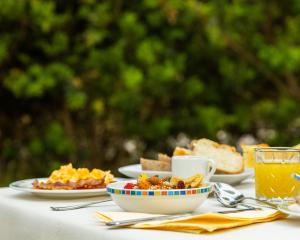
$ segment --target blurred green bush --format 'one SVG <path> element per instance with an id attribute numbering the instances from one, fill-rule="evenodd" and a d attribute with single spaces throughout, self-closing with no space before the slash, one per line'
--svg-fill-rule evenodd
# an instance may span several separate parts
<path id="1" fill-rule="evenodd" d="M 243 135 L 252 134 L 256 140 L 276 145 L 292 145 L 300 142 L 300 83 L 299 79 L 300 59 L 300 3 L 294 0 L 282 1 L 257 0 L 237 1 L 215 0 L 207 1 L 185 0 L 103 1 L 89 0 L 57 1 L 43 0 L 0 0 L 0 102 L 1 106 L 0 125 L 0 183 L 4 184 L 14 179 L 46 175 L 61 163 L 70 161 L 78 165 L 115 169 L 119 166 L 135 162 L 140 154 L 152 155 L 156 151 L 171 152 L 172 144 L 180 132 L 189 137 L 204 137 L 220 140 L 224 134 L 228 137 L 222 140 L 234 143 Z"/>

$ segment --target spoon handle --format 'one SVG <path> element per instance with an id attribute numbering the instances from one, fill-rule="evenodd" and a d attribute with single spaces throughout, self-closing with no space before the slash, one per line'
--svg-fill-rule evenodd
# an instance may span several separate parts
<path id="1" fill-rule="evenodd" d="M 198 213 L 189 213 L 185 214 L 167 215 L 160 216 L 135 219 L 126 220 L 116 221 L 106 222 L 105 225 L 111 227 L 122 227 L 131 225 L 142 222 L 152 221 L 171 220 L 193 216 L 198 216 L 202 215 Z M 215 212 L 215 213 L 222 214 L 228 214 L 233 213 L 246 211 L 253 210 L 262 210 L 259 208 L 247 208 L 243 209 L 238 209 L 222 211 Z"/>
<path id="2" fill-rule="evenodd" d="M 56 211 L 63 211 L 79 209 L 91 206 L 92 205 L 105 202 L 112 201 L 112 200 L 108 199 L 110 200 L 105 200 L 93 202 L 83 204 L 73 205 L 57 207 L 50 206 L 51 210 Z"/>
<path id="3" fill-rule="evenodd" d="M 244 197 L 244 199 L 249 199 L 254 200 L 261 203 L 265 204 L 275 209 L 279 208 L 278 207 L 276 204 L 268 202 L 269 201 L 262 200 L 252 197 Z"/>
<path id="4" fill-rule="evenodd" d="M 240 209 L 229 210 L 219 211 L 215 213 L 223 214 L 227 214 L 241 212 L 245 211 L 258 210 L 262 210 L 261 208 L 257 208 L 252 207 L 248 208 Z"/>
<path id="5" fill-rule="evenodd" d="M 126 220 L 114 221 L 106 222 L 105 225 L 111 227 L 120 227 L 127 226 L 142 222 L 151 221 L 170 220 L 192 216 L 197 214 L 188 213 L 186 214 L 167 215 L 160 216 L 150 217 L 134 219 Z"/>

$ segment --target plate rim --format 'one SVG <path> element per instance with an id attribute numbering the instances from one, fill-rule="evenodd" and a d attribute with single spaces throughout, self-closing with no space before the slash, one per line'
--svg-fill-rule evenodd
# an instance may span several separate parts
<path id="1" fill-rule="evenodd" d="M 298 205 L 300 206 L 299 204 L 295 203 L 292 204 L 287 206 L 283 205 L 279 206 L 281 205 L 278 206 L 278 210 L 280 210 L 280 211 L 289 215 L 296 216 L 300 217 L 300 211 L 298 212 L 293 211 L 288 208 L 293 205 Z"/>
<path id="2" fill-rule="evenodd" d="M 254 174 L 254 169 L 250 168 L 245 168 L 243 172 L 242 173 L 234 174 L 213 174 L 212 178 L 213 177 L 233 177 L 233 176 L 237 177 L 246 176 Z M 166 175 L 167 174 L 171 174 L 171 171 L 157 171 L 145 170 L 141 170 L 141 172 L 149 172 L 149 174 L 154 173 Z M 141 164 L 131 164 L 129 165 L 123 166 L 118 168 L 118 171 L 123 174 L 125 174 L 120 171 L 129 167 L 139 166 L 140 168 Z M 138 171 L 130 170 L 126 170 L 129 171 L 137 173 L 136 172 Z"/>
<path id="3" fill-rule="evenodd" d="M 171 174 L 171 171 L 160 171 L 146 170 L 142 170 L 141 168 L 141 172 L 145 172 L 154 173 L 165 175 L 167 174 Z M 120 173 L 122 169 L 135 166 L 139 167 L 141 165 L 139 164 L 132 164 L 124 166 L 118 168 L 118 170 Z M 131 171 L 133 172 L 133 170 L 128 170 Z M 136 172 L 135 170 L 134 172 Z"/>
<path id="4" fill-rule="evenodd" d="M 20 191 L 25 192 L 27 192 L 37 194 L 57 194 L 64 195 L 79 194 L 98 193 L 102 193 L 107 192 L 106 190 L 106 186 L 105 188 L 97 189 L 89 189 L 71 190 L 67 190 L 63 189 L 59 190 L 51 190 L 35 189 L 33 188 L 16 186 L 16 184 L 23 182 L 32 182 L 35 180 L 44 180 L 49 178 L 29 178 L 31 179 L 27 179 L 19 180 L 15 181 L 9 184 L 9 188 Z"/>

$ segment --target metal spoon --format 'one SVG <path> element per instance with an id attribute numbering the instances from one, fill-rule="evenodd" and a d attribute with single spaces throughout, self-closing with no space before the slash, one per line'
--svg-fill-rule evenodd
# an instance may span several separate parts
<path id="1" fill-rule="evenodd" d="M 215 196 L 219 203 L 220 202 L 223 206 L 231 208 L 235 208 L 237 205 L 236 201 L 231 197 L 224 196 L 220 194 L 215 194 Z"/>
<path id="2" fill-rule="evenodd" d="M 238 204 L 247 199 L 253 200 L 264 204 L 271 208 L 276 209 L 278 208 L 277 205 L 269 202 L 252 197 L 247 197 L 245 196 L 240 192 L 236 189 L 227 184 L 223 183 L 215 183 L 214 187 L 215 189 L 215 195 L 218 201 L 227 203 L 229 207 L 236 207 Z"/>
<path id="3" fill-rule="evenodd" d="M 230 196 L 227 196 L 223 194 L 215 194 L 216 199 L 220 202 L 223 206 L 231 208 L 236 208 L 238 206 L 242 206 L 249 210 L 261 210 L 261 208 L 257 208 L 240 202 L 236 202 L 236 200 Z"/>

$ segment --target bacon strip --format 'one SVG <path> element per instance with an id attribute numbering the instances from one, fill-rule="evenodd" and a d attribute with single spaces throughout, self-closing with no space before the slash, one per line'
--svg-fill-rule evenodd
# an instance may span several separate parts
<path id="1" fill-rule="evenodd" d="M 77 182 L 68 182 L 64 183 L 60 182 L 51 183 L 45 182 L 40 182 L 37 180 L 35 180 L 32 184 L 34 189 L 53 190 L 70 190 L 89 189 L 98 189 L 105 188 L 106 186 L 104 180 L 104 178 L 100 179 L 90 179 L 80 180 Z"/>

